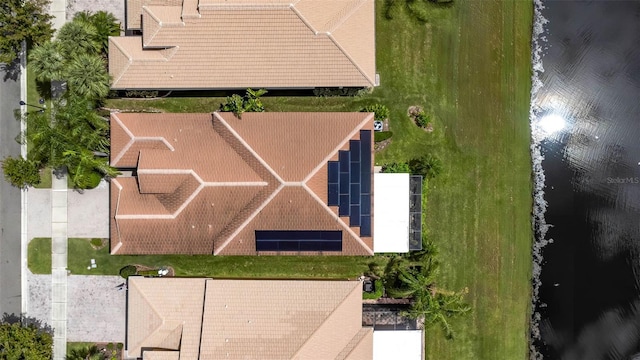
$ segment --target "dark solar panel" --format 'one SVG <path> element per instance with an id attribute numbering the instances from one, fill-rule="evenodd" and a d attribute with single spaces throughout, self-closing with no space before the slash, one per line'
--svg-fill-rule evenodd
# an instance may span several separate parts
<path id="1" fill-rule="evenodd" d="M 341 150 L 339 153 L 340 172 L 349 172 L 350 154 L 348 151 Z"/>
<path id="2" fill-rule="evenodd" d="M 360 207 L 359 205 L 351 205 L 350 214 L 350 225 L 353 226 L 359 226 L 361 222 Z"/>
<path id="3" fill-rule="evenodd" d="M 349 215 L 349 211 L 350 201 L 348 193 L 347 195 L 340 195 L 339 214 L 341 216 L 347 216 Z"/>
<path id="4" fill-rule="evenodd" d="M 351 183 L 356 183 L 360 181 L 360 163 L 356 163 L 352 162 L 350 166 L 351 174 Z"/>
<path id="5" fill-rule="evenodd" d="M 331 206 L 338 206 L 339 204 L 339 184 L 335 183 L 337 184 L 329 184 L 328 187 L 328 205 Z"/>
<path id="6" fill-rule="evenodd" d="M 351 184 L 350 189 L 351 187 L 351 204 L 359 204 L 360 202 L 360 195 L 359 197 L 360 191 L 360 185 L 358 184 Z"/>
<path id="7" fill-rule="evenodd" d="M 369 216 L 361 216 L 360 231 L 360 235 L 363 236 L 371 236 L 371 217 Z"/>
<path id="8" fill-rule="evenodd" d="M 334 161 L 330 161 L 329 163 L 328 161 L 328 182 L 331 183 L 338 183 L 339 179 L 339 163 Z"/>
<path id="9" fill-rule="evenodd" d="M 276 230 L 272 231 L 255 231 L 256 241 L 256 251 L 342 251 L 342 231 L 295 231 Z"/>
<path id="10" fill-rule="evenodd" d="M 365 168 L 370 169 L 371 163 L 371 132 L 367 130 L 363 130 L 360 132 L 361 142 L 361 152 L 360 157 L 363 169 Z"/>
<path id="11" fill-rule="evenodd" d="M 361 197 L 360 203 L 361 209 L 361 214 L 364 215 L 370 215 L 371 205 L 370 195 L 366 194 L 362 194 Z"/>
<path id="12" fill-rule="evenodd" d="M 360 161 L 361 145 L 361 144 L 360 140 L 350 140 L 351 161 Z"/>
<path id="13" fill-rule="evenodd" d="M 360 130 L 360 140 L 349 140 L 349 150 L 339 150 L 339 161 L 328 161 L 328 205 L 333 206 L 339 206 L 339 216 L 349 216 L 349 222 L 351 226 L 361 226 L 361 236 L 371 236 L 371 198 L 372 142 L 372 132 L 368 130 Z M 303 245 L 309 247 L 314 247 L 319 245 Z"/>
<path id="14" fill-rule="evenodd" d="M 340 190 L 340 194 L 349 194 L 349 190 L 350 180 L 349 173 L 341 173 L 340 176 L 340 187 L 339 185 Z"/>
<path id="15" fill-rule="evenodd" d="M 366 194 L 371 193 L 371 172 L 361 172 L 361 178 L 360 185 L 361 183 L 361 188 L 360 190 L 361 194 Z"/>

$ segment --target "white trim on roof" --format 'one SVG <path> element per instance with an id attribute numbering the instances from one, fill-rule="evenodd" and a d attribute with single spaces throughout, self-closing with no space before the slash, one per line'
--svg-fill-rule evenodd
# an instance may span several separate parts
<path id="1" fill-rule="evenodd" d="M 410 174 L 406 173 L 398 173 L 394 174 L 386 173 L 374 173 L 374 198 L 375 212 L 373 228 L 374 240 L 374 253 L 405 253 L 409 252 L 410 197 Z"/>

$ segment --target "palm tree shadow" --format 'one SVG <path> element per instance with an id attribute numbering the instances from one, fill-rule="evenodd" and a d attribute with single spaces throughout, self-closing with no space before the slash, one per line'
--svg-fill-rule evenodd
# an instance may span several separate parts
<path id="1" fill-rule="evenodd" d="M 47 81 L 36 81 L 36 89 L 41 98 L 42 98 L 46 100 L 50 100 L 51 98 L 52 93 L 51 88 L 51 82 Z"/>

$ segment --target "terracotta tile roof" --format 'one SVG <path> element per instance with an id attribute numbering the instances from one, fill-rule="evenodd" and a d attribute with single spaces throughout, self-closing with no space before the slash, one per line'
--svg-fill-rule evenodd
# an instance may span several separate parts
<path id="1" fill-rule="evenodd" d="M 349 140 L 359 139 L 360 130 L 372 130 L 372 113 L 247 113 L 241 120 L 229 113 L 197 114 L 167 114 L 113 113 L 112 117 L 111 165 L 123 168 L 137 168 L 137 176 L 113 178 L 111 185 L 111 253 L 116 254 L 218 254 L 229 255 L 256 254 L 255 230 L 342 230 L 342 255 L 372 255 L 372 237 L 361 237 L 359 227 L 350 227 L 349 217 L 338 217 L 337 207 L 327 205 L 327 161 L 337 159 L 337 151 L 349 148 Z"/>
<path id="2" fill-rule="evenodd" d="M 362 329 L 362 286 L 360 282 L 338 281 L 295 281 L 237 280 L 208 280 L 207 286 L 206 302 L 203 321 L 202 338 L 200 353 L 202 359 L 226 358 L 233 359 L 334 359 L 349 343 L 350 339 Z"/>
<path id="3" fill-rule="evenodd" d="M 140 356 L 140 348 L 158 349 L 153 351 L 144 351 L 144 360 L 175 359 L 178 352 L 180 360 L 213 359 L 368 359 L 372 359 L 372 328 L 362 328 L 362 283 L 355 281 L 235 280 L 147 278 L 131 277 L 129 282 L 127 332 L 129 337 L 126 348 L 128 356 Z M 176 344 L 168 340 L 160 340 L 157 329 L 170 327 L 166 323 L 173 323 L 179 313 L 185 316 L 180 321 L 182 328 L 181 343 Z M 176 298 L 180 298 L 182 309 L 175 308 Z M 193 299 L 193 304 L 185 302 L 187 298 Z M 202 329 L 196 333 L 186 329 Z M 170 350 L 163 354 L 159 348 Z M 195 341 L 198 345 L 195 352 L 193 347 Z M 170 339 L 173 332 L 164 337 Z M 186 294 L 177 294 L 185 289 Z"/>
<path id="4" fill-rule="evenodd" d="M 179 351 L 182 359 L 197 359 L 202 323 L 202 311 L 204 304 L 205 279 L 190 279 L 166 278 L 157 283 L 153 278 L 135 277 L 129 277 L 128 283 L 127 326 L 127 357 L 142 357 L 142 348 L 156 348 Z M 153 359 L 175 359 L 175 357 L 160 357 L 152 353 L 150 357 L 144 356 L 144 360 Z"/>
<path id="5" fill-rule="evenodd" d="M 144 354 L 143 360 L 179 360 L 180 356 L 180 352 L 178 351 L 168 351 L 162 350 L 164 351 L 145 351 Z"/>
<path id="6" fill-rule="evenodd" d="M 113 80 L 112 89 L 162 89 L 269 88 L 358 87 L 375 85 L 375 20 L 373 0 L 184 0 L 127 0 L 127 23 L 129 29 L 141 29 L 143 36 L 111 37 L 109 41 L 109 67 Z"/>

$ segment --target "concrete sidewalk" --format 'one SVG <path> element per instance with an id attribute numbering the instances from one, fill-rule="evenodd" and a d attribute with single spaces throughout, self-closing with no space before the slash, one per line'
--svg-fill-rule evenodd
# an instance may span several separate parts
<path id="1" fill-rule="evenodd" d="M 52 175 L 51 206 L 52 262 L 52 326 L 54 329 L 54 337 L 53 360 L 64 360 L 66 355 L 67 329 L 67 219 L 67 179 L 66 172 L 61 176 Z"/>

